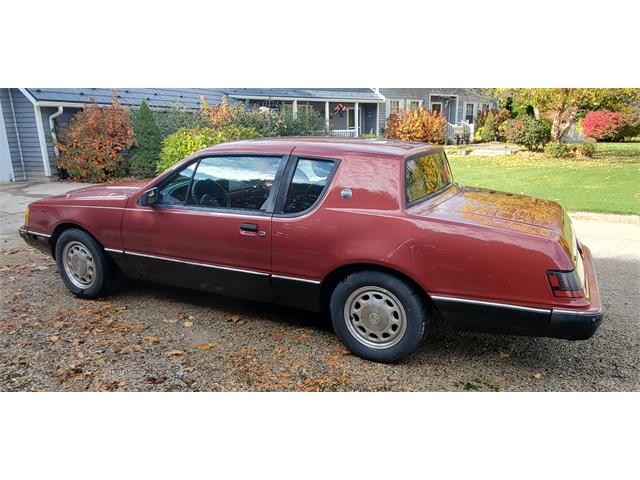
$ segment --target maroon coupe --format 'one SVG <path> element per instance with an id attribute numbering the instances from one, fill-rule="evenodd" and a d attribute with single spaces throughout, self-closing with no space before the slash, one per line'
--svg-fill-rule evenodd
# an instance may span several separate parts
<path id="1" fill-rule="evenodd" d="M 436 314 L 456 329 L 571 339 L 589 339 L 602 321 L 601 305 L 590 250 L 577 240 L 569 218 L 557 202 L 455 184 L 442 147 L 410 142 L 321 138 L 278 138 L 220 144 L 192 155 L 151 181 L 99 185 L 36 201 L 30 205 L 20 234 L 27 242 L 53 255 L 66 285 L 78 297 L 93 298 L 105 294 L 117 269 L 129 277 L 319 311 L 328 309 L 337 335 L 354 353 L 368 359 L 386 362 L 402 359 L 418 348 Z"/>

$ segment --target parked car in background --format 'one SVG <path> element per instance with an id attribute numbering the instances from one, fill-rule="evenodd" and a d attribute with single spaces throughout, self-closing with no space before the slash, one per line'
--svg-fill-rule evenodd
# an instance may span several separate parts
<path id="1" fill-rule="evenodd" d="M 455 184 L 443 147 L 410 142 L 324 138 L 279 138 L 226 143 L 198 152 L 152 180 L 90 187 L 31 203 L 20 233 L 27 242 L 53 255 L 66 285 L 77 297 L 94 298 L 107 292 L 117 269 L 132 279 L 146 280 L 329 313 L 337 335 L 352 352 L 370 360 L 386 362 L 401 360 L 417 349 L 437 314 L 456 329 L 572 339 L 591 338 L 603 318 L 590 250 L 578 241 L 566 212 L 555 202 Z"/>

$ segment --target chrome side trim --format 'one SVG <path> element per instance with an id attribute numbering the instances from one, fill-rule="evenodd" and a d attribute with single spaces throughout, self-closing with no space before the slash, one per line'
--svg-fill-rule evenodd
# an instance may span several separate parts
<path id="1" fill-rule="evenodd" d="M 297 277 L 293 277 L 281 275 L 271 274 L 272 278 L 287 280 L 301 282 L 313 284 L 317 284 L 316 285 L 321 283 L 322 282 L 318 280 L 306 279 Z"/>
<path id="2" fill-rule="evenodd" d="M 561 313 L 575 315 L 598 315 L 603 313 L 602 309 L 595 311 L 570 310 L 568 309 L 558 309 L 554 308 L 553 311 L 555 313 Z"/>
<path id="3" fill-rule="evenodd" d="M 104 248 L 105 251 L 108 252 L 123 254 L 124 252 L 124 250 L 108 248 Z"/>
<path id="4" fill-rule="evenodd" d="M 528 307 L 516 305 L 499 303 L 475 300 L 451 297 L 435 295 L 431 295 L 431 298 L 435 300 L 440 300 L 463 303 L 497 307 L 525 311 L 540 313 L 551 313 L 551 309 L 544 309 Z"/>
<path id="5" fill-rule="evenodd" d="M 46 234 L 45 234 L 33 231 L 26 230 L 26 233 L 38 236 L 45 238 L 50 238 L 51 236 L 52 235 Z"/>
<path id="6" fill-rule="evenodd" d="M 122 252 L 127 255 L 131 255 L 173 262 L 216 269 L 237 272 L 257 275 L 262 276 L 269 276 L 269 273 L 230 267 L 224 266 L 205 263 L 182 260 L 174 258 L 154 255 L 140 253 L 138 252 L 126 251 L 126 250 Z"/>

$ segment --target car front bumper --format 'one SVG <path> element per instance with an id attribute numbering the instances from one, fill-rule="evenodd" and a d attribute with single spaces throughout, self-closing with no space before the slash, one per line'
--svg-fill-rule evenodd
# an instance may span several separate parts
<path id="1" fill-rule="evenodd" d="M 23 226 L 18 229 L 19 234 L 24 241 L 29 245 L 41 251 L 46 254 L 51 256 L 52 252 L 50 242 L 50 235 L 39 233 L 33 232 L 29 232 L 25 226 Z"/>

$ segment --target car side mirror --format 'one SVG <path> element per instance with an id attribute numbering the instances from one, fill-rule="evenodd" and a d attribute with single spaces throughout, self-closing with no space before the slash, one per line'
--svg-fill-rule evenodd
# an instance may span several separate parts
<path id="1" fill-rule="evenodd" d="M 140 199 L 140 204 L 144 206 L 151 206 L 155 204 L 159 199 L 159 191 L 157 187 L 154 187 L 144 192 Z"/>

